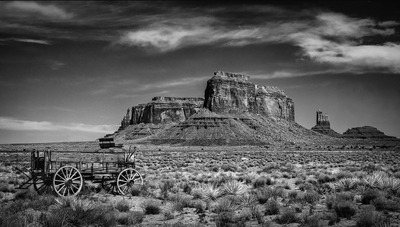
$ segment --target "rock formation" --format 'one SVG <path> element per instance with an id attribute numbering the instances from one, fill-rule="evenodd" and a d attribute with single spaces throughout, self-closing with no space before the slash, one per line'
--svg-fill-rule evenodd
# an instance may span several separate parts
<path id="1" fill-rule="evenodd" d="M 119 131 L 123 130 L 129 126 L 130 124 L 130 109 L 127 109 L 127 112 L 125 116 L 124 115 L 122 122 L 121 120 L 121 124 L 118 130 Z"/>
<path id="2" fill-rule="evenodd" d="M 312 130 L 319 133 L 334 137 L 339 137 L 343 136 L 330 128 L 330 122 L 326 113 L 322 113 L 322 112 L 318 110 L 316 113 L 316 125 L 310 129 Z"/>
<path id="3" fill-rule="evenodd" d="M 343 134 L 345 138 L 367 139 L 392 140 L 397 139 L 396 137 L 390 136 L 385 135 L 385 134 L 377 129 L 377 128 L 369 126 L 364 126 L 362 127 L 356 127 L 349 129 L 345 132 Z"/>
<path id="4" fill-rule="evenodd" d="M 160 123 L 177 122 L 181 122 L 186 120 L 192 115 L 197 112 L 198 109 L 202 107 L 204 99 L 200 98 L 189 98 L 167 97 L 154 97 L 151 102 L 132 107 L 132 113 L 131 124 L 150 123 L 158 124 Z"/>
<path id="5" fill-rule="evenodd" d="M 117 130 L 120 131 L 126 128 L 130 125 L 135 125 L 143 123 L 146 124 L 152 123 L 154 124 L 176 122 L 181 122 L 186 120 L 192 115 L 197 112 L 199 108 L 203 106 L 204 99 L 200 98 L 190 98 L 168 97 L 154 97 L 150 103 L 144 104 L 140 104 L 136 106 L 132 107 L 132 116 L 129 109 L 121 122 L 121 127 Z"/>
<path id="6" fill-rule="evenodd" d="M 205 93 L 204 107 L 216 113 L 243 113 L 247 112 L 261 114 L 267 116 L 272 116 L 277 117 L 291 121 L 295 121 L 294 112 L 294 104 L 292 100 L 286 96 L 284 92 L 278 88 L 269 86 L 259 86 L 249 81 L 249 77 L 244 75 L 229 73 L 219 71 L 214 73 L 214 77 L 207 81 L 207 85 Z"/>
<path id="7" fill-rule="evenodd" d="M 287 144 L 306 143 L 320 141 L 324 143 L 336 141 L 336 138 L 329 137 L 305 128 L 295 122 L 293 101 L 285 95 L 283 91 L 276 87 L 262 86 L 256 85 L 249 81 L 249 77 L 244 75 L 228 73 L 217 71 L 207 83 L 205 94 L 205 99 L 199 98 L 185 98 L 155 97 L 150 103 L 142 104 L 132 107 L 132 114 L 129 126 L 113 135 L 118 139 L 134 139 L 147 137 L 139 141 L 156 144 L 207 145 L 238 145 Z"/>

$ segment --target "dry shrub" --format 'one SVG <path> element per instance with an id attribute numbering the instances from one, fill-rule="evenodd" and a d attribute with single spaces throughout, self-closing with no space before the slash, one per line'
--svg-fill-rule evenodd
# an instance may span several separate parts
<path id="1" fill-rule="evenodd" d="M 157 202 L 153 200 L 146 200 L 145 202 L 141 204 L 141 206 L 144 210 L 145 214 L 159 214 L 161 211 L 160 204 Z"/>
<path id="2" fill-rule="evenodd" d="M 277 200 L 272 198 L 268 200 L 265 204 L 265 214 L 268 215 L 272 215 L 279 214 L 280 205 L 278 205 L 280 204 L 276 201 Z"/>
<path id="3" fill-rule="evenodd" d="M 118 201 L 116 205 L 115 206 L 116 209 L 121 212 L 128 212 L 130 210 L 131 206 L 129 202 L 124 199 L 123 199 L 119 201 Z"/>
<path id="4" fill-rule="evenodd" d="M 366 207 L 361 213 L 356 222 L 356 226 L 359 227 L 371 227 L 378 226 L 382 224 L 387 223 L 389 220 L 384 216 L 380 213 L 374 210 L 373 207 Z"/>
<path id="5" fill-rule="evenodd" d="M 16 192 L 16 191 L 13 185 L 11 185 L 7 183 L 0 183 L 0 192 L 9 192 L 13 193 Z"/>
<path id="6" fill-rule="evenodd" d="M 253 184 L 253 186 L 255 189 L 264 187 L 268 185 L 272 185 L 276 182 L 272 179 L 273 178 L 262 176 L 258 178 L 257 178 Z"/>
<path id="7" fill-rule="evenodd" d="M 143 222 L 145 215 L 143 212 L 139 211 L 132 211 L 124 213 L 119 213 L 118 218 L 117 220 L 120 225 L 134 226 L 139 224 Z"/>
<path id="8" fill-rule="evenodd" d="M 356 208 L 355 204 L 349 201 L 338 200 L 333 204 L 333 208 L 339 217 L 341 217 L 349 219 L 356 213 Z"/>
<path id="9" fill-rule="evenodd" d="M 279 224 L 284 224 L 295 223 L 300 221 L 296 214 L 294 210 L 289 208 L 290 209 L 285 209 L 280 216 L 275 219 L 275 221 Z"/>

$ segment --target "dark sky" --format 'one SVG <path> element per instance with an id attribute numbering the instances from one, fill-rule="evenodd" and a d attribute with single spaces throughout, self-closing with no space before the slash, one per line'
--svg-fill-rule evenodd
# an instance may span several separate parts
<path id="1" fill-rule="evenodd" d="M 370 125 L 389 135 L 400 137 L 400 121 L 398 117 L 400 109 L 400 38 L 399 34 L 400 20 L 394 4 L 365 1 L 326 1 L 318 4 L 311 2 L 261 5 L 257 4 L 226 4 L 170 2 L 34 2 L 13 1 L 0 3 L 0 143 L 44 142 L 93 140 L 116 130 L 128 107 L 148 102 L 155 96 L 203 97 L 207 79 L 212 77 L 214 71 L 221 70 L 249 75 L 253 82 L 260 85 L 280 86 L 294 101 L 296 122 L 310 129 L 315 123 L 315 111 L 319 109 L 328 114 L 333 129 L 341 133 L 352 127 Z"/>

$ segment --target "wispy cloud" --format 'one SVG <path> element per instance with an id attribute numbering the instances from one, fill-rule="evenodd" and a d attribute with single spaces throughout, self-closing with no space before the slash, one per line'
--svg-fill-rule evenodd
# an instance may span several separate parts
<path id="1" fill-rule="evenodd" d="M 38 14 L 42 16 L 54 19 L 69 19 L 73 17 L 73 14 L 68 12 L 62 8 L 58 6 L 51 4 L 44 4 L 42 1 L 41 3 L 30 1 L 14 1 L 6 4 L 6 8 L 9 10 L 15 11 L 17 13 L 31 13 Z"/>
<path id="2" fill-rule="evenodd" d="M 113 125 L 94 125 L 79 123 L 62 124 L 45 121 L 33 121 L 21 120 L 13 118 L 5 117 L 0 117 L 0 130 L 27 131 L 59 131 L 64 130 L 85 132 L 96 133 L 107 133 L 114 132 L 119 126 Z"/>
<path id="3" fill-rule="evenodd" d="M 318 26 L 308 28 L 307 30 L 295 33 L 289 36 L 295 44 L 301 47 L 304 55 L 315 61 L 337 65 L 345 65 L 353 67 L 353 70 L 360 70 L 360 68 L 366 70 L 379 68 L 396 73 L 400 73 L 400 48 L 399 44 L 391 43 L 386 43 L 375 45 L 370 45 L 362 44 L 362 38 L 370 36 L 389 36 L 394 34 L 394 28 L 389 28 L 389 24 L 394 25 L 391 21 L 385 28 L 380 28 L 376 22 L 370 19 L 359 19 L 351 18 L 341 14 L 333 13 L 321 13 L 316 20 Z"/>
<path id="4" fill-rule="evenodd" d="M 133 98 L 139 96 L 144 92 L 147 91 L 154 95 L 161 95 L 166 94 L 170 92 L 170 90 L 164 90 L 167 89 L 176 89 L 177 87 L 181 87 L 195 84 L 199 82 L 205 81 L 211 77 L 208 76 L 202 76 L 204 77 L 182 78 L 178 80 L 164 81 L 157 82 L 155 83 L 139 84 L 138 83 L 137 88 L 133 89 L 130 88 L 127 92 L 123 93 L 120 93 L 113 96 L 115 98 Z"/>
<path id="5" fill-rule="evenodd" d="M 66 65 L 66 63 L 54 60 L 50 60 L 52 61 L 49 61 L 49 65 L 52 70 L 58 70 L 62 68 Z"/>
<path id="6" fill-rule="evenodd" d="M 260 72 L 256 73 L 250 72 L 240 72 L 240 74 L 248 75 L 251 79 L 268 79 L 283 78 L 287 78 L 300 77 L 317 75 L 332 74 L 336 74 L 345 73 L 349 71 L 349 69 L 345 68 L 336 68 L 332 69 L 318 70 L 309 71 L 303 70 L 305 71 L 297 70 L 280 70 L 272 72 Z M 353 73 L 357 73 L 355 70 Z"/>
<path id="7" fill-rule="evenodd" d="M 18 42 L 29 43 L 36 44 L 47 45 L 51 45 L 51 42 L 47 40 L 34 39 L 30 39 L 14 38 L 7 38 L 3 39 L 0 39 L 0 43 L 3 42 Z"/>
<path id="8" fill-rule="evenodd" d="M 209 79 L 208 75 L 207 77 L 202 77 L 186 78 L 182 78 L 178 80 L 167 81 L 148 84 L 141 85 L 138 89 L 141 91 L 152 89 L 156 89 L 154 88 L 160 89 L 173 87 L 180 86 L 188 85 L 192 84 Z"/>
<path id="9" fill-rule="evenodd" d="M 314 61 L 336 65 L 344 65 L 348 69 L 355 71 L 362 69 L 367 70 L 379 68 L 387 71 L 396 73 L 400 72 L 400 53 L 399 44 L 394 43 L 364 44 L 363 39 L 367 37 L 387 37 L 396 33 L 393 27 L 400 24 L 395 21 L 387 21 L 377 22 L 372 19 L 353 18 L 339 13 L 321 12 L 314 15 L 304 12 L 291 12 L 301 18 L 295 21 L 291 19 L 262 22 L 251 24 L 244 23 L 240 26 L 232 26 L 218 17 L 203 18 L 205 17 L 167 19 L 160 23 L 155 22 L 136 30 L 125 33 L 118 42 L 122 44 L 156 49 L 161 52 L 166 52 L 190 46 L 215 44 L 222 46 L 243 46 L 264 43 L 289 43 L 301 48 L 303 55 Z"/>

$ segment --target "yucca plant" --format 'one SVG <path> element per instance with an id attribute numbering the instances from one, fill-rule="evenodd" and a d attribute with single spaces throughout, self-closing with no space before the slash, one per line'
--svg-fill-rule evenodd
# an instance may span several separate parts
<path id="1" fill-rule="evenodd" d="M 232 195 L 236 196 L 244 194 L 248 191 L 248 189 L 246 185 L 240 182 L 236 181 L 230 181 L 228 182 L 227 182 L 222 185 L 223 189 L 222 190 L 223 194 L 228 195 Z"/>
<path id="2" fill-rule="evenodd" d="M 360 185 L 362 181 L 358 178 L 356 177 L 352 177 L 350 178 L 344 178 L 340 179 L 332 184 L 334 187 L 336 191 L 348 191 L 354 189 L 359 185 Z"/>
<path id="3" fill-rule="evenodd" d="M 389 190 L 393 192 L 394 193 L 399 193 L 400 191 L 400 179 L 390 176 L 388 176 L 385 172 L 377 171 L 379 172 L 375 172 L 371 175 L 367 175 L 362 179 L 363 183 L 372 188 L 376 188 L 382 190 Z"/>
<path id="4" fill-rule="evenodd" d="M 239 196 L 239 201 L 240 207 L 250 207 L 255 205 L 257 201 L 257 199 L 255 195 L 256 194 L 250 193 L 246 193 Z"/>
<path id="5" fill-rule="evenodd" d="M 201 197 L 207 201 L 216 201 L 222 194 L 222 190 L 218 187 L 216 187 L 212 185 L 205 185 L 200 188 Z"/>
<path id="6" fill-rule="evenodd" d="M 238 207 L 235 202 L 235 201 L 232 200 L 227 198 L 223 198 L 221 199 L 220 199 L 213 209 L 214 212 L 218 214 L 225 212 L 231 212 L 235 211 Z"/>
<path id="7" fill-rule="evenodd" d="M 362 182 L 368 186 L 372 188 L 374 188 L 378 186 L 378 182 L 382 182 L 382 178 L 387 177 L 387 174 L 383 172 L 375 172 L 371 175 L 368 175 L 364 177 L 363 176 Z"/>

